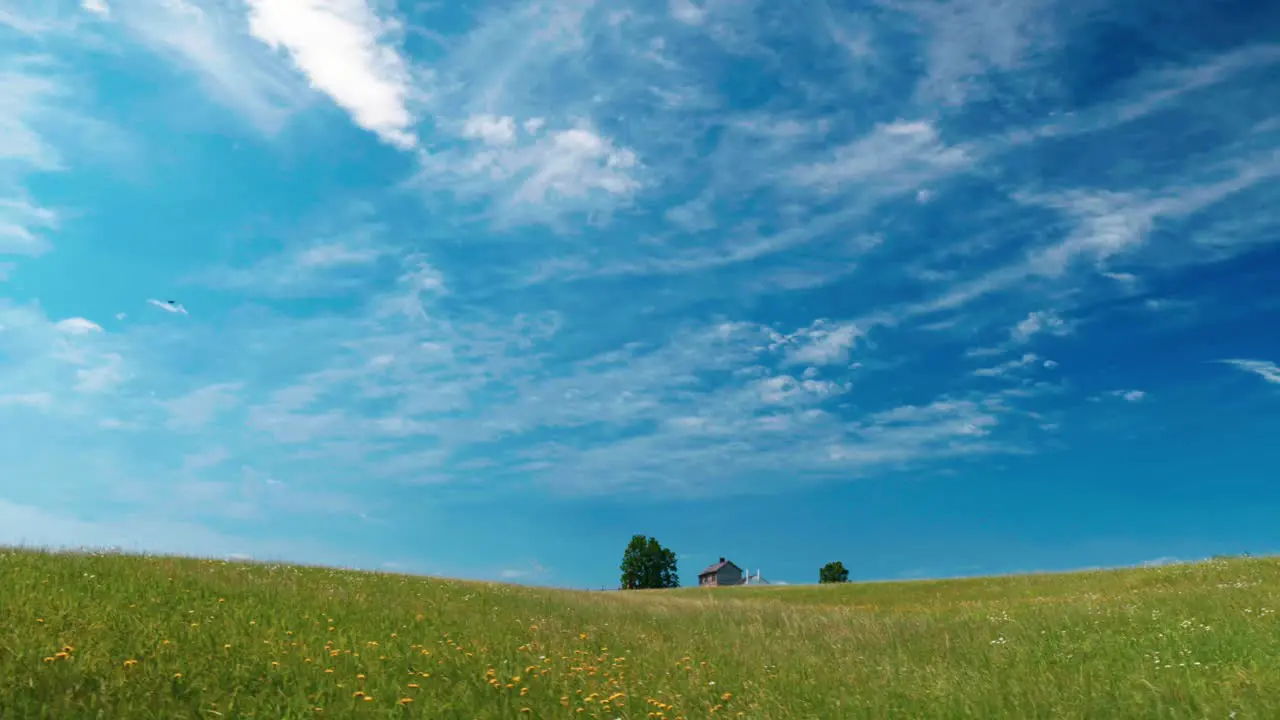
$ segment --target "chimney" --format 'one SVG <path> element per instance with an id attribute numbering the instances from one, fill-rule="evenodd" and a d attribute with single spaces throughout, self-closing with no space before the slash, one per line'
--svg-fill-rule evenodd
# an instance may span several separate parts
<path id="1" fill-rule="evenodd" d="M 723 557 L 723 556 L 719 558 L 719 563 L 723 563 L 726 562 L 725 557 Z"/>

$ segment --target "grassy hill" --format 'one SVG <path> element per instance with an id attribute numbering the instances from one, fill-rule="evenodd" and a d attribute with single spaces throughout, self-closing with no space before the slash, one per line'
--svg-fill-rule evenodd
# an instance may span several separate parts
<path id="1" fill-rule="evenodd" d="M 0 551 L 0 718 L 111 718 L 547 718 L 1052 718 L 1280 718 L 1280 560 L 1236 559 L 1147 569 L 948 581 L 620 593 L 583 593 L 323 569 L 165 558 Z"/>

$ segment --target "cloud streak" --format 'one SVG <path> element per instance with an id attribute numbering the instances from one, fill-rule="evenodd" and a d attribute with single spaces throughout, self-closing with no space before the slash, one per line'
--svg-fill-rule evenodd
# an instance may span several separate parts
<path id="1" fill-rule="evenodd" d="M 1274 362 L 1261 360 L 1232 359 L 1220 361 L 1226 364 L 1256 375 L 1269 383 L 1280 384 L 1280 370 Z"/>

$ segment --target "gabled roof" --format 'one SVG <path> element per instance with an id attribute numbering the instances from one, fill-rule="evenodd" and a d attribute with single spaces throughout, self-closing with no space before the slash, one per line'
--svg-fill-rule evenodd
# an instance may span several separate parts
<path id="1" fill-rule="evenodd" d="M 728 560 L 721 558 L 717 563 L 710 566 L 697 575 L 701 578 L 705 576 L 715 574 L 720 570 L 726 567 L 732 567 L 741 571 L 740 567 Z"/>

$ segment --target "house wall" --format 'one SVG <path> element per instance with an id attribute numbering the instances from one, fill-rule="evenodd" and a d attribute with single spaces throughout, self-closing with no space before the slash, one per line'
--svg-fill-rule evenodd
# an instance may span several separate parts
<path id="1" fill-rule="evenodd" d="M 715 578 L 715 584 L 720 586 L 737 585 L 742 584 L 743 580 L 743 574 L 741 570 L 732 566 L 726 566 L 717 571 Z"/>

